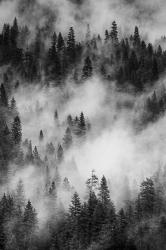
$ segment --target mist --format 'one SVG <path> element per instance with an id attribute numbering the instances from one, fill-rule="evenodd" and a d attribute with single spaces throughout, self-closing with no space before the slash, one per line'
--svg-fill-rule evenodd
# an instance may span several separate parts
<path id="1" fill-rule="evenodd" d="M 148 125 L 145 129 L 137 131 L 134 124 L 135 119 L 141 119 L 142 110 L 137 111 L 138 104 L 144 100 L 151 92 L 144 94 L 138 95 L 136 99 L 130 94 L 119 92 L 112 82 L 110 91 L 110 85 L 104 84 L 101 79 L 97 77 L 93 77 L 82 85 L 76 85 L 72 82 L 68 82 L 65 89 L 48 87 L 32 86 L 21 87 L 13 94 L 17 102 L 17 109 L 20 115 L 22 122 L 22 127 L 23 139 L 29 138 L 32 143 L 32 147 L 36 146 L 43 161 L 46 154 L 45 144 L 52 142 L 57 149 L 58 144 L 63 142 L 63 138 L 65 131 L 65 125 L 69 114 L 75 116 L 83 112 L 90 123 L 92 128 L 87 138 L 77 147 L 78 143 L 75 139 L 72 147 L 66 152 L 64 162 L 62 162 L 59 169 L 62 179 L 67 177 L 72 184 L 75 190 L 78 190 L 81 197 L 83 201 L 86 194 L 85 183 L 94 169 L 95 173 L 100 179 L 103 174 L 109 179 L 111 196 L 117 207 L 121 207 L 125 201 L 131 197 L 135 197 L 138 191 L 140 184 L 146 177 L 151 177 L 158 170 L 159 166 L 165 167 L 165 137 L 166 133 L 165 128 L 165 116 L 160 119 L 154 124 Z M 37 208 L 40 216 L 46 220 L 45 210 L 46 202 L 43 198 L 44 188 L 44 181 L 42 171 L 32 165 L 28 165 L 21 171 L 11 172 L 11 182 L 9 186 L 15 189 L 19 179 L 23 180 L 25 190 L 26 198 L 31 199 Z M 69 204 L 71 195 L 66 195 L 60 188 L 59 197 L 61 202 L 66 209 Z M 55 177 L 56 161 L 50 161 L 50 170 Z M 44 142 L 39 142 L 39 132 L 42 128 L 44 135 Z M 54 118 L 54 113 L 56 109 L 58 112 L 58 123 Z M 40 190 L 41 193 L 36 195 L 34 190 Z M 129 104 L 133 109 L 128 108 Z M 10 169 L 14 169 L 12 165 Z"/>
<path id="2" fill-rule="evenodd" d="M 98 1 L 86 0 L 82 1 L 58 0 L 50 0 L 46 2 L 42 0 L 37 0 L 30 2 L 15 0 L 11 1 L 7 0 L 1 2 L 1 15 L 0 24 L 5 20 L 6 23 L 12 23 L 16 15 L 22 24 L 28 24 L 32 32 L 32 36 L 37 27 L 43 28 L 48 31 L 48 27 L 52 32 L 55 28 L 58 32 L 60 31 L 66 34 L 70 26 L 76 27 L 81 27 L 75 31 L 78 39 L 84 39 L 87 27 L 87 24 L 90 24 L 92 34 L 102 34 L 104 37 L 104 29 L 110 29 L 111 23 L 115 20 L 117 21 L 119 28 L 120 35 L 125 36 L 134 30 L 134 26 L 130 25 L 131 23 L 140 27 L 143 38 L 149 41 L 153 42 L 165 34 L 165 27 L 166 23 L 165 12 L 165 0 L 155 1 L 139 1 L 117 0 L 119 1 L 111 0 Z M 100 17 L 100 22 L 98 22 L 98 17 Z"/>
<path id="3" fill-rule="evenodd" d="M 4 245 L 9 250 L 11 234 L 13 249 L 29 249 L 33 246 L 40 250 L 67 249 L 93 250 L 120 248 L 112 232 L 119 237 L 123 249 L 153 249 L 144 247 L 152 235 L 152 229 L 158 230 L 156 235 L 160 235 L 162 224 L 161 220 L 166 219 L 166 205 L 165 186 L 166 166 L 166 77 L 165 73 L 166 63 L 166 42 L 165 33 L 166 21 L 165 12 L 166 4 L 164 0 L 155 1 L 131 0 L 78 0 L 34 0 L 1 0 L 0 5 L 0 77 L 2 83 L 0 87 L 0 183 L 1 187 L 0 198 L 0 226 L 6 238 Z M 23 242 L 19 242 L 16 228 L 24 230 Z M 145 234 L 140 240 L 137 236 L 140 228 Z M 33 221 L 32 231 L 25 227 Z M 4 212 L 10 204 L 12 212 Z M 33 216 L 28 220 L 27 213 Z M 147 224 L 150 231 L 144 230 Z M 132 243 L 139 247 L 132 248 Z M 0 249 L 1 247 L 1 230 L 0 232 Z M 165 249 L 159 246 L 156 250 Z M 166 241 L 161 241 L 161 246 Z"/>

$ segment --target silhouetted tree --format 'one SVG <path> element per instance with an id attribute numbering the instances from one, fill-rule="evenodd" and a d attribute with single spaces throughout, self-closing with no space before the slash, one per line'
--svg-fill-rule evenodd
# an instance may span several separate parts
<path id="1" fill-rule="evenodd" d="M 75 45 L 76 47 L 75 40 L 75 36 L 73 27 L 70 27 L 68 35 L 67 44 L 67 53 L 69 62 L 74 63 L 75 61 L 76 56 L 75 51 Z"/>
<path id="2" fill-rule="evenodd" d="M 8 105 L 8 99 L 4 85 L 5 84 L 1 84 L 0 91 L 0 101 L 1 105 L 5 106 L 6 108 Z"/>
<path id="3" fill-rule="evenodd" d="M 112 24 L 110 35 L 111 38 L 114 45 L 115 43 L 115 46 L 118 42 L 118 34 L 117 25 L 115 21 L 113 21 Z"/>
<path id="4" fill-rule="evenodd" d="M 12 136 L 14 143 L 19 145 L 21 143 L 22 137 L 22 133 L 21 122 L 19 116 L 16 116 L 14 119 L 14 121 L 12 125 Z"/>
<path id="5" fill-rule="evenodd" d="M 44 137 L 43 132 L 44 131 L 40 130 L 39 139 L 41 141 L 43 141 Z"/>
<path id="6" fill-rule="evenodd" d="M 92 63 L 89 56 L 85 59 L 83 68 L 82 73 L 82 79 L 85 80 L 91 77 L 92 77 L 93 70 L 92 65 Z"/>

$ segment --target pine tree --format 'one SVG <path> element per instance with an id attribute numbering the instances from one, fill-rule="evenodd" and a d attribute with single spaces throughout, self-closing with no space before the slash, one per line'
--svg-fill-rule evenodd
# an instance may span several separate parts
<path id="1" fill-rule="evenodd" d="M 79 128 L 79 136 L 84 136 L 86 133 L 86 127 L 85 118 L 83 112 L 81 112 L 79 122 L 78 124 Z"/>
<path id="2" fill-rule="evenodd" d="M 67 44 L 67 53 L 69 62 L 74 63 L 75 61 L 75 55 L 76 57 L 75 48 L 76 47 L 75 40 L 75 36 L 73 27 L 70 27 L 68 35 Z"/>
<path id="3" fill-rule="evenodd" d="M 106 43 L 109 39 L 109 33 L 107 29 L 105 32 L 105 41 Z"/>
<path id="4" fill-rule="evenodd" d="M 146 180 L 142 182 L 140 190 L 140 202 L 142 211 L 144 216 L 148 216 L 148 217 L 153 215 L 154 211 L 155 197 L 155 193 L 154 184 L 152 180 L 153 179 L 147 178 Z"/>
<path id="5" fill-rule="evenodd" d="M 13 27 L 12 25 L 10 34 L 11 40 L 11 42 L 12 46 L 17 47 L 17 41 L 19 33 L 18 22 L 17 24 L 17 19 L 15 18 L 13 23 Z"/>
<path id="6" fill-rule="evenodd" d="M 57 159 L 60 164 L 62 162 L 64 158 L 64 154 L 62 146 L 59 144 L 58 146 L 57 155 Z"/>
<path id="7" fill-rule="evenodd" d="M 22 137 L 22 133 L 21 122 L 19 116 L 16 116 L 14 119 L 14 121 L 12 125 L 12 134 L 13 142 L 18 145 L 21 143 Z"/>
<path id="8" fill-rule="evenodd" d="M 122 210 L 121 208 L 118 214 L 118 231 L 119 245 L 120 249 L 123 249 L 123 245 L 124 247 L 126 243 L 126 236 L 125 232 L 127 225 L 127 221 L 123 207 Z"/>
<path id="9" fill-rule="evenodd" d="M 16 106 L 16 102 L 14 98 L 14 96 L 11 100 L 10 105 L 10 110 L 15 113 L 17 110 Z"/>
<path id="10" fill-rule="evenodd" d="M 58 120 L 58 111 L 56 110 L 55 109 L 54 116 L 55 121 Z"/>
<path id="11" fill-rule="evenodd" d="M 98 202 L 95 192 L 90 190 L 88 199 L 87 204 L 87 219 L 86 219 L 88 227 L 87 230 L 87 239 L 88 243 L 90 243 L 92 239 L 93 234 L 94 220 L 95 220 L 93 216 L 94 216 L 94 214 L 96 207 L 98 203 Z"/>
<path id="12" fill-rule="evenodd" d="M 114 45 L 116 45 L 118 42 L 118 32 L 117 25 L 115 21 L 114 22 L 113 20 L 112 25 L 110 36 Z"/>
<path id="13" fill-rule="evenodd" d="M 134 46 L 139 46 L 140 44 L 140 39 L 139 30 L 137 26 L 135 28 L 134 35 L 134 39 L 133 37 L 134 41 Z"/>
<path id="14" fill-rule="evenodd" d="M 26 206 L 24 211 L 23 220 L 25 236 L 25 242 L 26 246 L 30 246 L 36 229 L 37 229 L 37 215 L 35 210 L 32 205 L 30 201 L 29 200 Z"/>
<path id="15" fill-rule="evenodd" d="M 88 78 L 92 77 L 93 69 L 91 60 L 89 56 L 85 58 L 84 64 L 82 72 L 82 78 L 83 80 L 87 80 Z"/>
<path id="16" fill-rule="evenodd" d="M 157 49 L 157 55 L 158 57 L 162 56 L 163 51 L 162 50 L 161 46 L 159 45 Z"/>
<path id="17" fill-rule="evenodd" d="M 109 205 L 110 201 L 110 193 L 107 185 L 107 181 L 105 177 L 106 176 L 103 176 L 100 183 L 99 193 L 98 196 L 99 194 L 99 199 L 101 202 L 105 207 Z"/>
<path id="18" fill-rule="evenodd" d="M 70 216 L 73 218 L 75 218 L 79 216 L 81 212 L 81 202 L 79 196 L 77 192 L 75 192 L 72 198 L 70 207 L 69 208 Z"/>
<path id="19" fill-rule="evenodd" d="M 95 172 L 93 169 L 92 172 L 91 178 L 88 179 L 86 183 L 88 188 L 90 191 L 94 191 L 98 188 L 99 182 L 98 178 L 95 174 Z"/>
<path id="20" fill-rule="evenodd" d="M 41 141 L 43 141 L 44 137 L 43 132 L 44 131 L 40 130 L 39 139 Z"/>
<path id="21" fill-rule="evenodd" d="M 65 45 L 64 40 L 62 36 L 61 31 L 58 36 L 57 43 L 57 49 L 58 53 L 62 51 L 64 49 Z"/>
<path id="22" fill-rule="evenodd" d="M 149 57 L 152 57 L 153 55 L 153 45 L 150 43 L 149 42 L 147 49 Z"/>
<path id="23" fill-rule="evenodd" d="M 35 145 L 33 152 L 33 156 L 34 160 L 38 161 L 39 159 L 40 161 L 40 157 L 36 146 Z"/>
<path id="24" fill-rule="evenodd" d="M 3 105 L 5 107 L 9 106 L 8 105 L 8 99 L 4 85 L 5 84 L 1 84 L 0 91 L 0 101 L 1 105 Z"/>
<path id="25" fill-rule="evenodd" d="M 51 187 L 49 189 L 49 194 L 55 197 L 56 199 L 57 195 L 57 188 L 55 183 L 54 180 L 51 184 Z"/>

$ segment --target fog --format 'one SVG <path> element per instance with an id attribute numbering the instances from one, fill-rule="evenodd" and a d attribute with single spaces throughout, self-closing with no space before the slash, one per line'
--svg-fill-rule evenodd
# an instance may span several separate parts
<path id="1" fill-rule="evenodd" d="M 98 33 L 104 36 L 104 29 L 110 29 L 112 21 L 115 19 L 119 27 L 119 31 L 121 35 L 126 35 L 134 30 L 134 26 L 138 25 L 144 38 L 152 42 L 164 35 L 165 35 L 165 27 L 166 23 L 165 10 L 166 4 L 164 0 L 155 1 L 146 0 L 148 1 L 132 0 L 102 0 L 104 1 L 96 0 L 97 1 L 89 0 L 78 1 L 70 0 L 51 0 L 47 1 L 41 0 L 30 1 L 22 0 L 5 0 L 0 2 L 0 26 L 2 27 L 4 21 L 11 23 L 16 15 L 20 23 L 28 25 L 33 33 L 36 27 L 41 27 L 48 31 L 48 25 L 50 30 L 60 31 L 66 34 L 70 26 L 73 26 L 76 30 L 76 34 L 79 39 L 84 39 L 87 24 L 91 25 L 92 34 Z M 97 21 L 99 17 L 100 21 Z M 79 27 L 79 29 L 75 28 Z"/>
<path id="2" fill-rule="evenodd" d="M 160 166 L 164 167 L 166 159 L 165 149 L 166 135 L 165 125 L 166 117 L 161 118 L 155 123 L 143 129 L 136 130 L 134 120 L 139 118 L 140 120 L 142 109 L 137 110 L 137 105 L 141 103 L 143 107 L 145 97 L 148 93 L 139 95 L 135 98 L 131 95 L 120 92 L 114 87 L 114 83 L 108 84 L 104 83 L 98 77 L 94 77 L 86 82 L 82 85 L 78 85 L 68 82 L 66 88 L 62 89 L 49 87 L 29 86 L 19 89 L 14 94 L 17 104 L 17 108 L 21 118 L 22 126 L 23 140 L 27 138 L 32 141 L 33 148 L 37 146 L 41 158 L 43 161 L 46 154 L 46 144 L 52 142 L 57 150 L 58 143 L 62 143 L 66 127 L 66 118 L 70 113 L 73 117 L 83 112 L 91 125 L 91 130 L 85 140 L 78 146 L 77 140 L 74 137 L 74 142 L 69 151 L 65 152 L 65 159 L 58 168 L 61 176 L 62 181 L 66 176 L 76 191 L 78 191 L 82 200 L 86 197 L 85 181 L 91 176 L 92 169 L 99 178 L 104 174 L 107 178 L 109 185 L 112 199 L 118 208 L 123 205 L 125 201 L 131 197 L 135 197 L 139 188 L 141 182 L 146 177 L 151 177 Z M 22 170 L 18 170 L 11 164 L 11 173 L 9 179 L 8 190 L 14 190 L 19 180 L 22 179 L 24 184 L 26 198 L 31 200 L 35 206 L 39 214 L 39 219 L 41 223 L 45 221 L 51 213 L 52 205 L 48 210 L 48 199 L 44 194 L 45 190 L 44 169 L 38 169 L 36 166 L 30 165 L 25 166 Z M 60 211 L 63 207 L 67 209 L 71 198 L 72 193 L 66 193 L 61 187 L 58 192 L 58 198 Z M 56 162 L 53 157 L 49 164 L 52 180 L 56 177 Z M 44 135 L 44 142 L 39 142 L 39 133 L 42 128 Z M 58 109 L 58 121 L 54 121 L 54 111 Z M 54 205 L 59 206 L 53 201 Z"/>

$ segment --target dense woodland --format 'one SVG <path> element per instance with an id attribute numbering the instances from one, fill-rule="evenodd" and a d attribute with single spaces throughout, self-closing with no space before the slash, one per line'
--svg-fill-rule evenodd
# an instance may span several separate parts
<path id="1" fill-rule="evenodd" d="M 70 80 L 76 85 L 82 85 L 96 75 L 110 88 L 113 81 L 116 85 L 117 91 L 124 93 L 130 92 L 134 96 L 138 96 L 150 89 L 150 94 L 145 97 L 142 105 L 143 109 L 139 119 L 138 126 L 143 127 L 155 122 L 166 113 L 166 93 L 164 89 L 159 95 L 155 90 L 155 84 L 165 72 L 166 66 L 166 53 L 159 44 L 153 45 L 144 41 L 140 36 L 138 27 L 135 27 L 133 34 L 123 38 L 118 34 L 118 28 L 115 20 L 109 30 L 105 30 L 105 36 L 99 35 L 92 35 L 88 24 L 85 39 L 77 41 L 73 27 L 70 28 L 68 34 L 56 33 L 49 34 L 40 28 L 36 27 L 35 34 L 26 26 L 21 26 L 15 17 L 13 24 L 4 24 L 0 37 L 0 63 L 3 80 L 0 87 L 0 168 L 1 176 L 0 180 L 2 186 L 7 182 L 10 174 L 10 163 L 15 164 L 18 171 L 31 164 L 35 167 L 38 174 L 43 176 L 43 191 L 38 193 L 48 204 L 48 208 L 51 212 L 46 224 L 41 230 L 37 209 L 33 206 L 32 201 L 26 199 L 24 191 L 24 183 L 20 179 L 15 190 L 1 194 L 0 207 L 0 249 L 5 250 L 38 250 L 112 250 L 160 250 L 166 249 L 166 241 L 165 237 L 166 231 L 166 170 L 161 168 L 152 176 L 145 179 L 140 185 L 140 189 L 136 195 L 125 201 L 125 206 L 118 210 L 112 201 L 107 177 L 98 178 L 93 171 L 91 176 L 85 184 L 86 196 L 82 198 L 67 177 L 61 176 L 60 171 L 67 153 L 73 145 L 80 145 L 84 142 L 93 128 L 86 115 L 82 112 L 75 117 L 69 114 L 64 122 L 60 125 L 58 110 L 53 114 L 56 127 L 63 127 L 63 139 L 56 144 L 51 141 L 46 143 L 44 131 L 39 127 L 38 136 L 38 142 L 44 149 L 45 154 L 40 154 L 38 147 L 28 138 L 23 140 L 22 122 L 14 95 L 15 91 L 24 86 L 41 84 L 41 86 L 65 89 L 66 82 Z M 62 205 L 58 205 L 59 201 L 58 190 L 63 190 L 67 195 L 73 197 L 67 210 Z M 55 168 L 52 176 L 51 168 L 52 164 Z M 35 112 L 40 113 L 39 106 Z M 166 41 L 164 37 L 160 41 Z"/>

